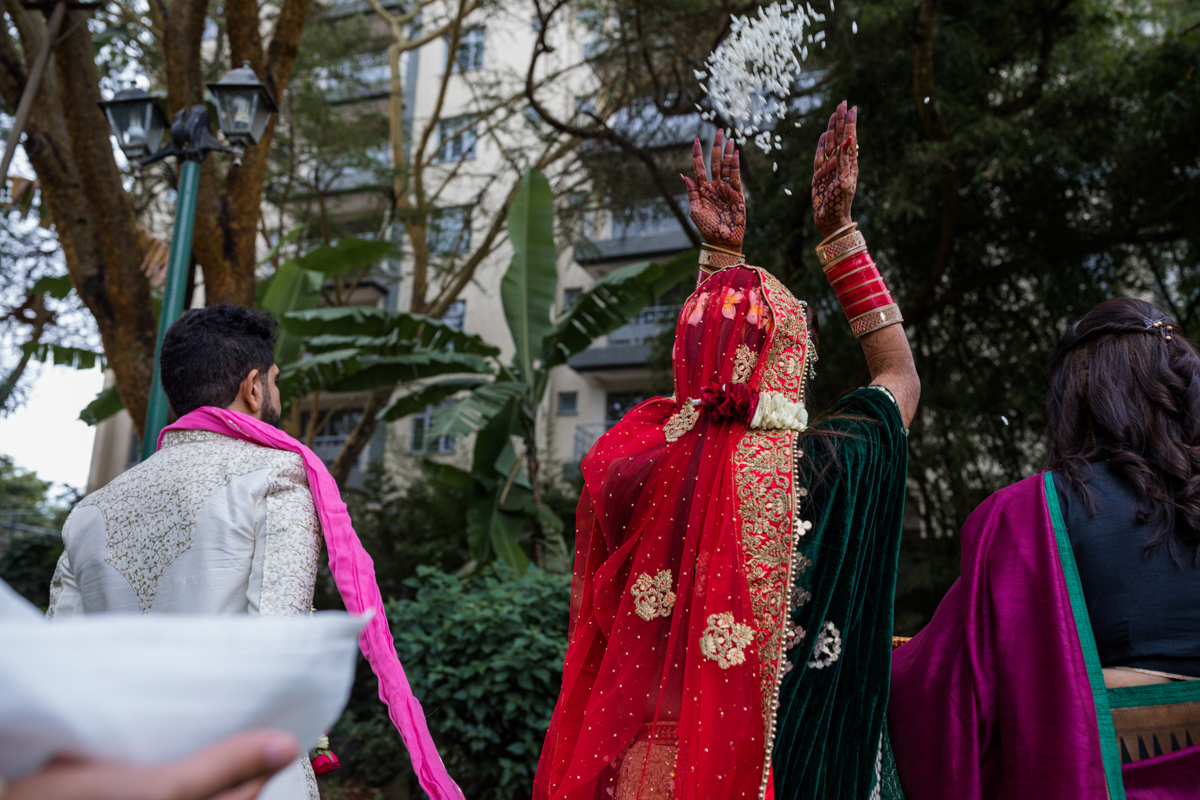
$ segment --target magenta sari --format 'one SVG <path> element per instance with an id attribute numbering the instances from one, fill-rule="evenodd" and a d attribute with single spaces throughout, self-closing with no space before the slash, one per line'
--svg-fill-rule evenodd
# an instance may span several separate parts
<path id="1" fill-rule="evenodd" d="M 388 705 L 389 715 L 404 741 L 420 784 L 432 800 L 463 800 L 463 792 L 449 776 L 430 735 L 422 707 L 413 694 L 397 655 L 375 576 L 372 559 L 363 547 L 353 527 L 338 486 L 320 458 L 297 440 L 272 426 L 242 413 L 213 407 L 203 407 L 187 414 L 163 430 L 202 430 L 215 432 L 266 447 L 294 452 L 302 457 L 321 527 L 325 537 L 331 571 L 347 610 L 353 614 L 373 613 L 360 638 L 360 647 L 378 678 L 380 698 Z"/>
<path id="2" fill-rule="evenodd" d="M 995 493 L 973 513 L 962 529 L 962 574 L 946 595 L 928 626 L 894 653 L 887 725 L 899 775 L 907 800 L 989 800 L 1009 797 L 1033 800 L 1178 800 L 1200 796 L 1200 743 L 1123 766 L 1113 723 L 1113 709 L 1200 701 L 1200 687 L 1191 682 L 1106 691 L 1076 567 L 1050 474 L 1042 473 Z"/>

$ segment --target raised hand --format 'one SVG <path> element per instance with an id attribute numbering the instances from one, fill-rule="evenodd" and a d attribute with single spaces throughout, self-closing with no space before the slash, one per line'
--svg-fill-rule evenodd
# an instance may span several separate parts
<path id="1" fill-rule="evenodd" d="M 823 237 L 851 223 L 851 207 L 856 188 L 858 173 L 857 155 L 858 149 L 856 129 L 857 107 L 848 109 L 844 100 L 831 117 L 826 131 L 821 135 L 816 152 L 812 190 L 813 213 L 816 226 Z"/>
<path id="2" fill-rule="evenodd" d="M 740 161 L 732 140 L 723 143 L 723 132 L 718 129 L 711 151 L 711 179 L 706 171 L 699 139 L 694 141 L 693 154 L 695 181 L 680 175 L 687 188 L 690 216 L 706 243 L 741 254 L 745 228 L 745 201 L 740 180 Z"/>

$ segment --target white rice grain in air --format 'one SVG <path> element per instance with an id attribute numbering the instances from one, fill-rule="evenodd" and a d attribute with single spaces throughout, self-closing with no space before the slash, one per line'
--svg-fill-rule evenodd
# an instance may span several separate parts
<path id="1" fill-rule="evenodd" d="M 791 196 L 792 194 L 791 190 L 789 188 L 785 187 L 784 186 L 783 190 L 786 195 Z"/>
<path id="2" fill-rule="evenodd" d="M 714 107 L 724 118 L 736 121 L 739 139 L 751 138 L 765 154 L 778 149 L 777 140 L 765 134 L 786 116 L 789 98 L 803 70 L 802 65 L 808 54 L 807 41 L 823 41 L 824 33 L 808 34 L 805 29 L 813 23 L 825 21 L 825 16 L 816 12 L 808 1 L 802 7 L 791 0 L 758 7 L 755 14 L 731 17 L 730 34 L 707 59 L 705 71 L 695 70 L 697 80 L 707 80 L 706 90 Z"/>
<path id="3" fill-rule="evenodd" d="M 853 34 L 857 34 L 858 29 L 857 22 L 853 20 L 852 25 L 852 32 Z"/>

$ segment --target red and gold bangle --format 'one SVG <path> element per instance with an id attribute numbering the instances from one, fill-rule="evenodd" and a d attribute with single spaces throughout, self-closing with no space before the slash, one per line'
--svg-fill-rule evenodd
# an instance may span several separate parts
<path id="1" fill-rule="evenodd" d="M 730 251 L 726 251 L 714 248 L 710 251 L 709 249 L 702 249 L 699 254 L 699 263 L 703 271 L 709 274 L 719 269 L 745 264 L 745 257 L 741 254 L 735 254 Z M 713 267 L 714 269 L 705 270 L 704 267 Z"/>
<path id="2" fill-rule="evenodd" d="M 826 245 L 818 246 L 817 251 L 818 259 L 823 267 L 830 266 L 848 255 L 864 250 L 866 246 L 864 238 L 860 231 L 855 230 L 833 241 Z"/>
<path id="3" fill-rule="evenodd" d="M 897 305 L 893 302 L 856 317 L 850 321 L 852 331 L 857 338 L 890 325 L 904 322 L 903 318 Z"/>
<path id="4" fill-rule="evenodd" d="M 824 271 L 841 304 L 856 337 L 861 337 L 880 328 L 904 321 L 877 267 L 869 255 L 862 235 L 855 230 L 849 234 L 836 238 L 824 248 L 818 248 L 818 255 L 822 262 Z"/>

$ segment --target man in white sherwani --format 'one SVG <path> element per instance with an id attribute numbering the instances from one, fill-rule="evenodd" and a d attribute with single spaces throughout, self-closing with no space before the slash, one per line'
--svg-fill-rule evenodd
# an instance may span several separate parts
<path id="1" fill-rule="evenodd" d="M 301 456 L 207 431 L 179 430 L 165 433 L 160 451 L 77 503 L 63 527 L 64 550 L 51 584 L 49 618 L 114 611 L 149 613 L 300 615 L 310 614 L 322 534 Z M 273 425 L 279 422 L 280 404 L 273 353 L 276 323 L 269 315 L 224 304 L 187 312 L 170 327 L 163 341 L 160 363 L 163 388 L 177 417 L 206 405 L 243 412 Z M 318 800 L 312 764 L 304 757 L 275 777 L 260 796 L 272 800 Z"/>

